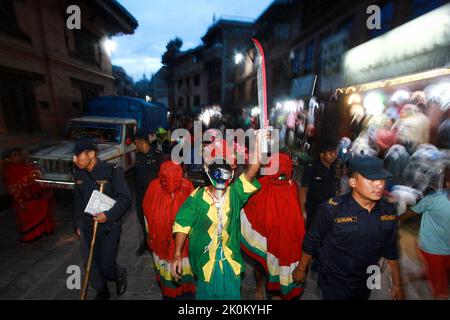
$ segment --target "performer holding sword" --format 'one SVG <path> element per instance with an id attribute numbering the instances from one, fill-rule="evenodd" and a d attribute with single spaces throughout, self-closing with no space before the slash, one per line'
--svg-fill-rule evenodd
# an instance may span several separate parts
<path id="1" fill-rule="evenodd" d="M 121 230 L 121 217 L 125 214 L 131 203 L 131 197 L 129 188 L 122 171 L 118 166 L 100 161 L 97 157 L 98 149 L 97 144 L 91 139 L 83 138 L 76 140 L 73 159 L 75 165 L 74 172 L 75 185 L 74 190 L 74 199 L 73 222 L 76 233 L 80 236 L 81 248 L 84 264 L 88 263 L 89 250 L 92 244 L 93 248 L 92 270 L 90 278 L 92 287 L 97 290 L 96 300 L 107 300 L 111 297 L 106 281 L 115 281 L 118 296 L 125 292 L 127 285 L 127 276 L 126 269 L 117 264 L 116 260 Z M 85 213 L 85 209 L 94 190 L 99 190 L 116 201 L 109 211 L 99 213 L 94 216 Z M 94 227 L 98 223 L 98 228 L 94 231 Z M 90 243 L 95 233 L 94 241 Z"/>

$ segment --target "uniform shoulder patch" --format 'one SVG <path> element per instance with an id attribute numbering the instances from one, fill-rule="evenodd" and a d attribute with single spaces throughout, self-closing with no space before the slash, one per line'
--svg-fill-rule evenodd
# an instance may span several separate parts
<path id="1" fill-rule="evenodd" d="M 331 198 L 328 200 L 328 204 L 335 206 L 339 204 L 338 203 L 334 201 L 334 198 Z"/>

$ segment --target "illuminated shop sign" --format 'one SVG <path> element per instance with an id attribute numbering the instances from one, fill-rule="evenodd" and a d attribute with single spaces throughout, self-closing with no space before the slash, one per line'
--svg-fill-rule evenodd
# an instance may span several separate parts
<path id="1" fill-rule="evenodd" d="M 353 85 L 396 76 L 409 74 L 437 68 L 450 67 L 450 3 L 403 25 L 383 35 L 350 50 L 344 55 L 343 64 L 343 72 L 344 80 L 347 85 Z"/>

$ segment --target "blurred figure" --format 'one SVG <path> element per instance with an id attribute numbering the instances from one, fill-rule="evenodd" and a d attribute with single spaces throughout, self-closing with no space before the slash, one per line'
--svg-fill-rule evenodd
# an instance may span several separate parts
<path id="1" fill-rule="evenodd" d="M 446 166 L 444 174 L 444 190 L 427 195 L 415 206 L 411 208 L 408 212 L 400 216 L 398 220 L 403 221 L 419 214 L 422 214 L 421 224 L 419 234 L 419 249 L 425 268 L 425 273 L 435 299 L 440 299 L 445 300 L 449 298 L 450 262 L 450 167 Z"/>
<path id="2" fill-rule="evenodd" d="M 417 147 L 422 144 L 428 143 L 430 139 L 430 119 L 420 112 L 417 106 L 411 104 L 407 104 L 401 109 L 400 114 L 400 119 L 396 121 L 392 129 L 397 133 L 397 142 L 405 146 L 410 153 L 414 152 Z"/>
<path id="3" fill-rule="evenodd" d="M 301 257 L 303 237 L 305 233 L 304 221 L 298 196 L 298 187 L 292 178 L 293 166 L 292 159 L 287 154 L 276 154 L 271 157 L 279 157 L 279 168 L 276 174 L 260 178 L 261 190 L 251 198 L 241 212 L 241 227 L 243 238 L 241 246 L 246 253 L 262 265 L 268 277 L 267 289 L 274 293 L 274 298 L 291 299 L 299 296 L 303 290 L 302 286 L 296 285 L 290 276 Z M 257 275 L 257 299 L 263 300 L 264 295 L 264 288 L 261 274 Z"/>
<path id="4" fill-rule="evenodd" d="M 142 231 L 142 237 L 138 248 L 135 253 L 137 256 L 141 256 L 147 251 L 147 233 L 142 206 L 142 202 L 147 189 L 152 180 L 156 178 L 157 176 L 160 165 L 160 153 L 155 147 L 155 143 L 151 144 L 149 136 L 154 140 L 156 140 L 155 134 L 148 135 L 142 132 L 138 132 L 135 137 L 136 152 L 135 173 L 135 207 L 138 221 Z"/>
<path id="5" fill-rule="evenodd" d="M 24 155 L 20 149 L 13 149 L 5 159 L 4 174 L 4 183 L 8 193 L 12 196 L 12 206 L 16 215 L 17 226 L 21 242 L 31 241 L 45 234 L 54 234 L 54 223 L 51 206 L 52 200 L 52 194 L 36 182 L 37 174 L 34 167 L 27 165 Z"/>
<path id="6" fill-rule="evenodd" d="M 175 280 L 171 274 L 171 261 L 173 260 L 175 250 L 172 229 L 178 210 L 193 190 L 193 186 L 191 182 L 183 177 L 183 171 L 180 165 L 170 161 L 162 163 L 157 179 L 151 182 L 148 188 L 143 201 L 143 207 L 148 233 L 147 241 L 149 248 L 153 251 L 154 264 L 156 271 L 156 277 L 161 289 L 164 298 L 188 298 L 188 295 L 195 293 L 195 283 L 188 256 L 188 244 L 185 245 L 181 253 L 182 261 L 182 275 L 180 281 Z"/>
<path id="7" fill-rule="evenodd" d="M 307 166 L 302 178 L 300 193 L 300 199 L 302 206 L 302 211 L 305 213 L 306 208 L 306 230 L 309 230 L 317 208 L 319 204 L 337 195 L 338 187 L 338 180 L 334 166 L 338 152 L 338 143 L 335 141 L 330 141 L 326 140 L 321 143 L 320 150 L 320 158 L 311 164 Z"/>

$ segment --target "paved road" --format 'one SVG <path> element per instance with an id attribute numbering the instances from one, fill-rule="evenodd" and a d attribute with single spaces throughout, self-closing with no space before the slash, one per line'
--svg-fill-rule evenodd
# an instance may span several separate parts
<path id="1" fill-rule="evenodd" d="M 10 210 L 0 211 L 0 299 L 63 299 L 79 299 L 80 290 L 68 290 L 66 283 L 68 275 L 65 270 L 71 265 L 81 265 L 81 259 L 78 238 L 73 234 L 71 222 L 71 194 L 65 190 L 57 193 L 57 207 L 55 215 L 56 227 L 56 234 L 44 237 L 28 244 L 20 245 L 16 232 L 14 213 Z M 125 216 L 119 252 L 118 261 L 128 269 L 129 279 L 128 291 L 121 297 L 115 296 L 115 288 L 113 283 L 109 284 L 112 294 L 112 299 L 129 299 L 160 300 L 161 296 L 159 288 L 156 282 L 152 258 L 148 252 L 143 257 L 137 257 L 133 254 L 139 243 L 137 234 L 138 230 L 134 212 L 132 207 L 129 213 Z M 401 232 L 402 260 L 401 258 L 402 272 L 406 281 L 406 295 L 408 299 L 429 299 L 430 295 L 423 279 L 419 278 L 414 281 L 407 281 L 407 275 L 411 273 L 417 273 L 421 270 L 415 256 L 414 243 L 416 236 L 405 227 Z M 249 262 L 242 283 L 242 299 L 254 299 L 255 284 L 251 262 Z M 310 271 L 301 300 L 318 300 L 320 296 L 318 288 L 315 281 L 316 275 Z M 388 294 L 386 289 L 389 281 L 387 275 L 382 275 L 382 289 L 373 291 L 371 299 L 388 299 Z M 88 294 L 88 299 L 94 298 L 95 292 L 91 289 Z"/>

